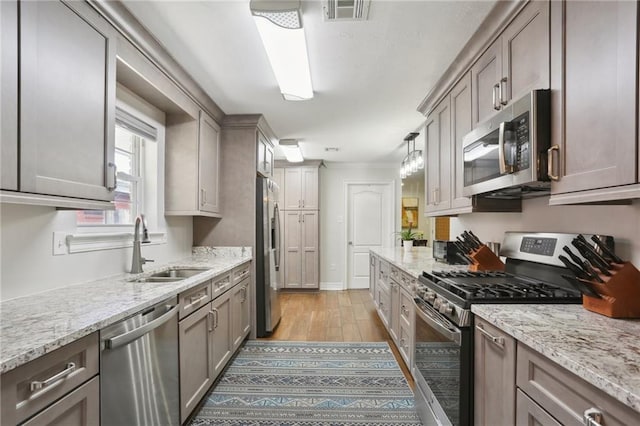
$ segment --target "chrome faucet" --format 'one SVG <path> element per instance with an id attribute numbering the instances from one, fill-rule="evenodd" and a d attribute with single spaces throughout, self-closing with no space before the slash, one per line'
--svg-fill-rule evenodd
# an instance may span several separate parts
<path id="1" fill-rule="evenodd" d="M 150 243 L 150 241 L 146 221 L 143 214 L 140 214 L 135 221 L 134 231 L 133 252 L 132 260 L 131 273 L 143 273 L 142 265 L 148 262 L 153 262 L 153 259 L 147 259 L 141 256 L 141 243 Z M 139 227 L 142 222 L 142 240 L 140 240 L 139 231 Z"/>

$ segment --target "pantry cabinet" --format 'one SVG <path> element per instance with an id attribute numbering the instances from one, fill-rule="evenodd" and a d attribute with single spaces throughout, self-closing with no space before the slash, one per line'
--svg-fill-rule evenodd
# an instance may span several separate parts
<path id="1" fill-rule="evenodd" d="M 2 121 L 2 189 L 28 193 L 100 201 L 107 207 L 114 196 L 116 168 L 114 162 L 116 41 L 114 29 L 86 3 L 50 1 L 46 2 L 21 2 L 18 18 L 14 1 L 2 6 Z M 19 44 L 16 38 L 16 24 L 20 35 Z"/>
<path id="2" fill-rule="evenodd" d="M 637 140 L 638 112 L 638 3 L 633 1 L 561 2 L 552 2 L 552 107 L 553 175 L 551 204 L 600 201 L 627 197 L 624 191 L 618 193 L 619 187 L 637 183 L 638 144 Z M 593 193 L 577 193 L 602 188 L 612 188 Z M 640 190 L 636 189 L 634 197 L 640 196 Z"/>
<path id="3" fill-rule="evenodd" d="M 509 104 L 511 100 L 516 100 L 533 89 L 548 88 L 550 79 L 549 66 L 549 39 L 550 35 L 549 18 L 549 1 L 531 1 L 509 24 L 502 33 L 479 58 L 471 68 L 471 74 L 473 79 L 472 104 L 473 127 L 485 121 L 504 106 Z"/>
<path id="4" fill-rule="evenodd" d="M 285 183 L 284 198 L 284 210 L 296 209 L 309 210 L 319 210 L 318 179 L 318 167 L 290 167 L 284 169 L 284 179 Z"/>
<path id="5" fill-rule="evenodd" d="M 318 288 L 319 284 L 318 266 L 319 262 L 318 221 L 318 211 L 297 211 L 284 211 L 284 244 L 283 249 L 285 270 L 284 283 L 285 288 L 294 288 L 311 289 Z"/>
<path id="6" fill-rule="evenodd" d="M 180 216 L 200 216 L 221 217 L 221 209 L 219 192 L 220 146 L 220 127 L 210 116 L 201 110 L 197 120 L 187 114 L 167 115 L 165 154 L 165 214 Z"/>

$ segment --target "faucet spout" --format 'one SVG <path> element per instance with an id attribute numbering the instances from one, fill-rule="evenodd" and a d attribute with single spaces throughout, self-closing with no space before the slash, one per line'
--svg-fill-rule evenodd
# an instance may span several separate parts
<path id="1" fill-rule="evenodd" d="M 134 235 L 131 273 L 143 273 L 142 265 L 148 262 L 153 262 L 153 260 L 142 257 L 141 252 L 141 243 L 150 243 L 146 221 L 144 215 L 140 214 L 135 220 L 134 229 Z M 142 224 L 142 241 L 140 238 L 140 224 Z"/>

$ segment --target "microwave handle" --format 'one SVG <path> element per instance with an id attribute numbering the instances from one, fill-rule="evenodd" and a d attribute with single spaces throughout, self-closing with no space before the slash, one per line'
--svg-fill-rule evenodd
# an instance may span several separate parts
<path id="1" fill-rule="evenodd" d="M 500 173 L 501 175 L 514 173 L 514 166 L 506 164 L 505 141 L 505 135 L 507 128 L 508 122 L 501 122 L 499 128 L 498 143 L 499 141 L 499 161 Z"/>

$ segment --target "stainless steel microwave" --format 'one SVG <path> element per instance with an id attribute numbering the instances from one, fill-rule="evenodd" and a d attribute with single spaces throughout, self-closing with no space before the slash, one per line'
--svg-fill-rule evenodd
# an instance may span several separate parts
<path id="1" fill-rule="evenodd" d="M 547 152 L 550 147 L 550 90 L 535 90 L 509 105 L 491 119 L 481 124 L 463 138 L 463 195 L 468 196 L 479 194 L 493 194 L 498 197 L 502 194 L 506 197 L 511 194 L 536 194 L 549 192 L 550 184 L 547 163 Z"/>

